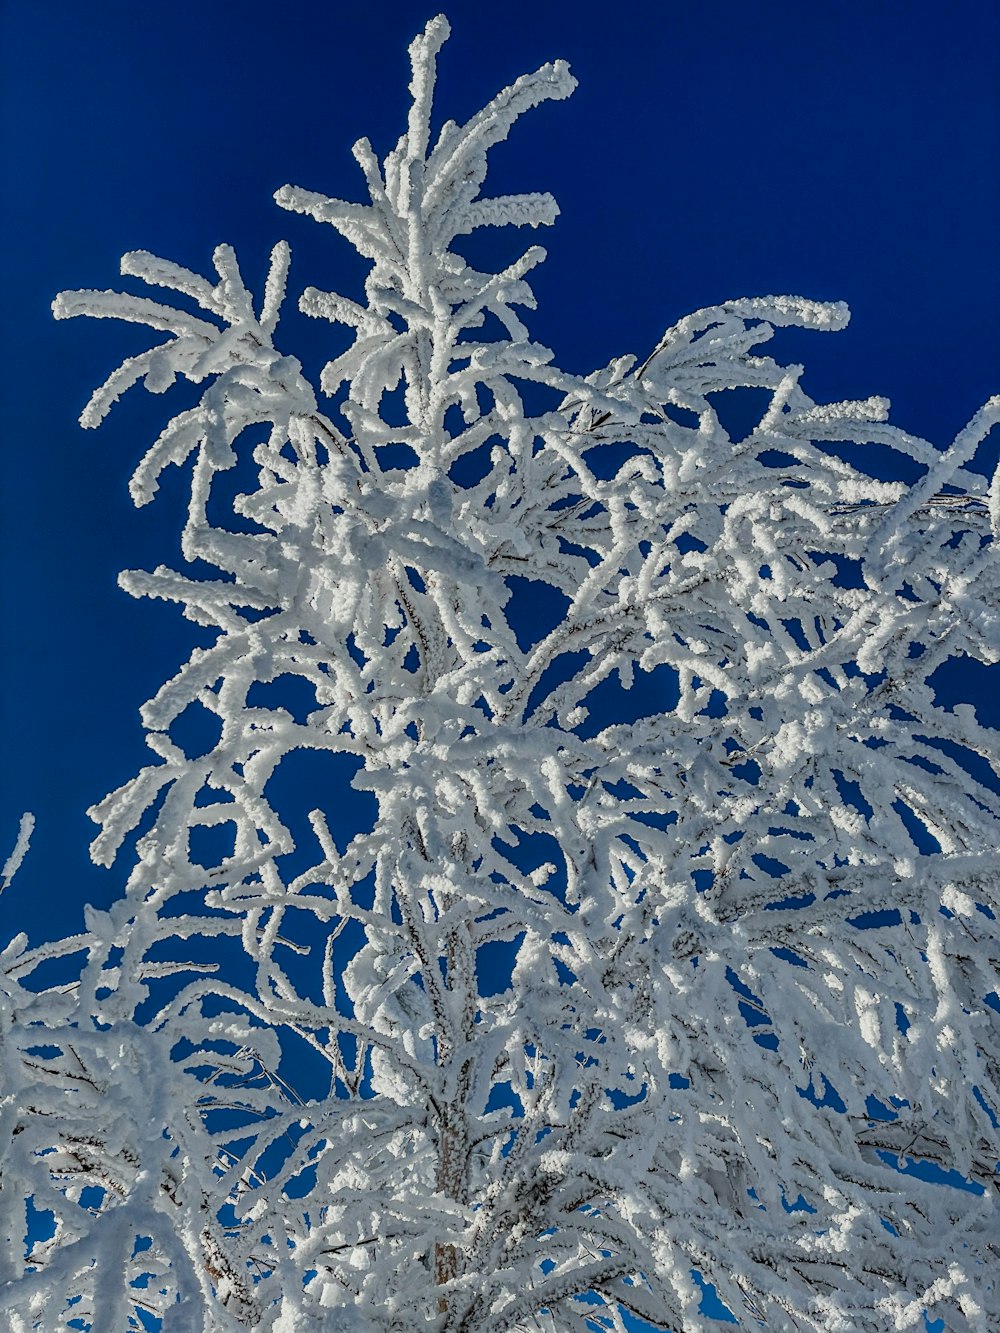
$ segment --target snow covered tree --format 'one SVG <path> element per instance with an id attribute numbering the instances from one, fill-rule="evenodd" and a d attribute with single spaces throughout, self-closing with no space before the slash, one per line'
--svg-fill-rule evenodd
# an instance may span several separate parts
<path id="1" fill-rule="evenodd" d="M 184 308 L 114 291 L 62 293 L 54 313 L 130 319 L 168 336 L 112 374 L 83 412 L 88 428 L 135 382 L 161 394 L 179 377 L 205 389 L 154 441 L 131 481 L 136 504 L 152 501 L 163 469 L 193 462 L 182 571 L 125 572 L 129 593 L 170 600 L 213 636 L 142 709 L 153 762 L 95 807 L 94 860 L 108 865 L 131 836 L 136 858 L 123 899 L 72 938 L 31 947 L 22 934 L 1 954 L 0 1319 L 11 1330 L 311 1333 L 579 1333 L 635 1326 L 697 1331 L 734 1317 L 744 1328 L 859 1333 L 923 1327 L 925 1309 L 954 1333 L 981 1333 L 1000 1319 L 998 892 L 996 742 L 968 706 L 942 706 L 935 673 L 960 657 L 997 662 L 999 488 L 976 454 L 1000 414 L 995 397 L 944 452 L 888 423 L 884 400 L 815 404 L 800 385 L 802 369 L 760 353 L 777 328 L 843 329 L 847 308 L 788 296 L 730 301 L 679 320 L 643 361 L 627 355 L 586 376 L 561 370 L 522 323 L 539 246 L 497 274 L 472 268 L 460 240 L 481 226 L 552 224 L 558 208 L 546 193 L 481 198 L 489 152 L 523 111 L 575 88 L 562 61 L 517 80 L 467 123 L 430 131 L 435 62 L 449 27 L 437 17 L 412 44 L 412 106 L 406 131 L 381 165 L 365 139 L 354 146 L 370 198 L 361 205 L 286 186 L 277 203 L 332 225 L 372 264 L 363 302 L 306 287 L 302 310 L 354 332 L 315 390 L 275 340 L 290 251 L 278 244 L 259 304 L 223 245 L 211 280 L 142 251 L 125 255 L 121 272 L 187 298 Z M 313 750 L 373 798 L 373 822 L 345 840 L 317 808 L 306 840 L 273 793 L 283 760 Z M 913 463 L 915 483 L 878 481 L 848 460 L 870 441 Z M 203 753 L 178 739 L 177 722 L 199 708 L 215 717 L 217 738 Z M 727 402 L 766 402 L 745 431 L 727 429 Z M 297 1091 L 305 1064 L 326 1074 L 317 1096 Z M 250 479 L 226 512 L 226 473 Z M 24 855 L 27 823 L 5 873 Z"/>

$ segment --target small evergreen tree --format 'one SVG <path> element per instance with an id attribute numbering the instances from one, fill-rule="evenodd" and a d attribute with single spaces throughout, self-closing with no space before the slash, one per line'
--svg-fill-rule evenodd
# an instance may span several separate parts
<path id="1" fill-rule="evenodd" d="M 206 389 L 150 447 L 131 482 L 137 505 L 152 500 L 162 469 L 193 461 L 182 571 L 126 572 L 126 591 L 174 601 L 215 636 L 142 709 L 154 762 L 93 808 L 101 864 L 139 830 L 125 897 L 75 937 L 31 948 L 21 935 L 0 956 L 2 1044 L 0 1311 L 10 1330 L 493 1333 L 623 1331 L 628 1311 L 660 1329 L 700 1330 L 732 1316 L 749 1328 L 857 1333 L 921 1327 L 925 1308 L 955 1332 L 982 1333 L 998 1319 L 997 797 L 972 757 L 996 764 L 996 743 L 968 707 L 939 707 L 932 675 L 951 658 L 996 662 L 999 487 L 968 466 L 1000 412 L 995 397 L 944 452 L 887 423 L 883 400 L 816 405 L 791 367 L 759 352 L 778 326 L 842 329 L 847 308 L 790 297 L 730 301 L 681 319 L 642 362 L 628 355 L 585 377 L 559 369 L 522 323 L 539 246 L 499 273 L 477 272 L 461 255 L 461 238 L 483 226 L 551 224 L 558 210 L 548 194 L 480 198 L 489 152 L 523 111 L 575 87 L 562 61 L 519 79 L 466 124 L 429 128 L 436 56 L 449 28 L 438 17 L 412 45 L 412 107 L 406 132 L 381 166 L 365 139 L 354 146 L 371 201 L 351 204 L 287 186 L 277 203 L 334 225 L 372 265 L 362 303 L 307 287 L 301 309 L 354 330 L 351 346 L 323 370 L 321 405 L 298 361 L 274 346 L 290 253 L 278 244 L 257 306 L 227 245 L 215 250 L 216 281 L 139 251 L 123 257 L 122 272 L 190 299 L 192 310 L 115 292 L 64 292 L 54 312 L 134 320 L 169 336 L 113 373 L 83 412 L 90 428 L 133 383 L 164 393 L 178 375 Z M 374 821 L 347 842 L 316 808 L 308 858 L 271 781 L 293 750 L 355 764 L 354 788 L 373 794 Z M 877 442 L 918 465 L 915 485 L 877 481 L 842 459 L 841 443 Z M 199 706 L 217 718 L 217 742 L 196 755 L 170 729 Z M 724 402 L 763 389 L 766 407 L 740 439 L 726 431 Z M 253 461 L 253 481 L 224 518 L 225 475 Z M 305 1055 L 327 1072 L 318 1096 L 293 1091 Z M 75 956 L 78 980 L 53 985 L 44 967 Z M 229 842 L 213 861 L 198 853 L 208 829 Z"/>

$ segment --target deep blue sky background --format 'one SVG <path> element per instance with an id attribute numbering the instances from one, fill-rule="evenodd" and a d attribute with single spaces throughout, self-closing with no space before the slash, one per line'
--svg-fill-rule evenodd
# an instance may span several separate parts
<path id="1" fill-rule="evenodd" d="M 364 269 L 333 230 L 278 210 L 270 195 L 287 181 L 351 199 L 362 196 L 349 145 L 366 133 L 382 156 L 405 126 L 408 41 L 437 8 L 432 1 L 382 0 L 361 5 L 290 0 L 173 0 L 157 7 L 124 0 L 0 0 L 0 72 L 2 180 L 2 649 L 0 861 L 7 855 L 23 808 L 39 817 L 31 856 L 0 902 L 0 942 L 24 926 L 35 940 L 76 928 L 84 900 L 106 906 L 120 891 L 129 864 L 108 872 L 91 867 L 85 849 L 95 830 L 84 810 L 148 760 L 136 709 L 187 656 L 194 630 L 164 603 L 135 602 L 116 588 L 117 570 L 175 561 L 184 485 L 174 475 L 151 508 L 133 511 L 125 487 L 134 464 L 180 401 L 132 390 L 99 432 L 81 432 L 75 421 L 91 390 L 125 356 L 148 346 L 146 331 L 107 322 L 54 323 L 48 303 L 64 287 L 116 287 L 119 255 L 141 247 L 208 273 L 214 244 L 232 242 L 256 291 L 272 244 L 283 236 L 293 244 L 292 294 L 309 284 L 357 295 Z M 568 369 L 586 371 L 625 351 L 647 352 L 665 326 L 691 310 L 729 297 L 788 292 L 849 301 L 854 321 L 842 335 L 778 335 L 776 356 L 807 361 L 806 388 L 818 398 L 889 395 L 895 421 L 944 445 L 1000 383 L 1000 7 L 992 0 L 910 3 L 868 0 L 595 5 L 583 0 L 453 0 L 445 8 L 455 30 L 440 59 L 438 118 L 464 119 L 513 77 L 559 55 L 569 60 L 582 85 L 571 100 L 532 112 L 495 153 L 489 191 L 551 189 L 563 210 L 556 228 L 540 237 L 551 257 L 532 279 L 540 304 L 531 329 Z M 290 306 L 277 343 L 315 369 L 326 359 L 323 330 Z"/>

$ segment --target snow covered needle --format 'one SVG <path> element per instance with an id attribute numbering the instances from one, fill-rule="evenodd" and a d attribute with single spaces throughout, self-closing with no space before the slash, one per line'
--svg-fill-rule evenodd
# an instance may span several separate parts
<path id="1" fill-rule="evenodd" d="M 289 252 L 279 244 L 259 308 L 223 245 L 211 280 L 141 252 L 124 257 L 123 272 L 189 297 L 201 314 L 110 291 L 62 294 L 55 312 L 139 320 L 169 337 L 113 374 L 83 415 L 90 427 L 134 381 L 162 393 L 177 375 L 206 386 L 198 405 L 174 417 L 137 468 L 132 494 L 145 504 L 165 467 L 193 461 L 183 569 L 124 574 L 129 592 L 180 602 L 187 617 L 217 632 L 142 709 L 154 762 L 96 806 L 95 859 L 109 864 L 131 835 L 137 857 L 123 899 L 76 938 L 28 951 L 23 935 L 1 956 L 3 1059 L 0 1322 L 16 1332 L 59 1329 L 405 1333 L 622 1332 L 627 1310 L 662 1329 L 705 1330 L 726 1310 L 748 1328 L 856 1333 L 920 1327 L 925 1308 L 955 1333 L 981 1333 L 998 1322 L 997 796 L 995 739 L 968 708 L 938 704 L 934 673 L 957 656 L 997 662 L 996 487 L 969 466 L 1000 412 L 994 398 L 945 453 L 889 424 L 884 400 L 816 405 L 791 367 L 760 353 L 779 326 L 842 329 L 847 308 L 788 296 L 726 302 L 680 320 L 643 361 L 627 355 L 586 376 L 560 370 L 523 324 L 538 246 L 499 273 L 476 272 L 456 246 L 479 226 L 551 224 L 558 210 L 546 193 L 481 198 L 489 152 L 524 110 L 573 91 L 562 62 L 518 80 L 465 125 L 430 129 L 435 60 L 449 29 L 440 17 L 411 46 L 413 103 L 406 132 L 381 164 L 365 139 L 355 146 L 370 201 L 350 204 L 289 185 L 277 202 L 331 224 L 372 263 L 362 301 L 306 288 L 301 309 L 353 329 L 353 343 L 322 372 L 326 406 L 275 339 Z M 306 821 L 276 809 L 273 777 L 292 750 L 328 755 L 330 782 Z M 915 464 L 916 484 L 877 482 L 839 458 L 841 442 L 876 442 Z M 329 827 L 346 764 L 376 812 L 366 830 Z M 169 731 L 194 706 L 217 716 L 219 740 L 193 755 Z M 732 440 L 724 403 L 749 386 L 768 399 L 755 428 Z M 225 528 L 215 478 L 235 466 L 252 479 Z M 36 969 L 76 954 L 79 979 L 56 986 Z M 547 629 L 524 610 L 533 600 L 562 608 Z M 405 417 L 385 397 L 403 385 Z"/>

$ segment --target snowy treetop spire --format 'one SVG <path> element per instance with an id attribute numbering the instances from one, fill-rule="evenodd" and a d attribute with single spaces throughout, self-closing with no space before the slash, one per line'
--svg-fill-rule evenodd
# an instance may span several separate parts
<path id="1" fill-rule="evenodd" d="M 548 193 L 480 198 L 490 148 L 505 139 L 518 116 L 545 100 L 567 98 L 577 85 L 564 61 L 548 64 L 504 90 L 463 127 L 448 120 L 430 151 L 431 113 L 437 54 L 451 29 L 439 15 L 410 46 L 412 103 L 406 132 L 380 168 L 366 138 L 355 144 L 354 153 L 365 174 L 371 203 L 362 207 L 296 187 L 284 186 L 275 197 L 280 206 L 308 214 L 337 228 L 374 265 L 366 284 L 367 308 L 361 308 L 339 296 L 307 289 L 301 303 L 304 312 L 348 324 L 356 329 L 355 347 L 324 370 L 323 389 L 332 394 L 345 378 L 392 388 L 408 364 L 411 396 L 424 387 L 424 411 L 430 411 L 430 364 L 417 371 L 412 359 L 442 354 L 465 329 L 479 326 L 487 309 L 500 317 L 514 341 L 527 340 L 527 332 L 510 307 L 520 305 L 534 308 L 534 299 L 523 275 L 544 257 L 544 250 L 535 246 L 501 274 L 479 274 L 449 248 L 454 239 L 484 226 L 551 225 L 559 210 Z"/>

